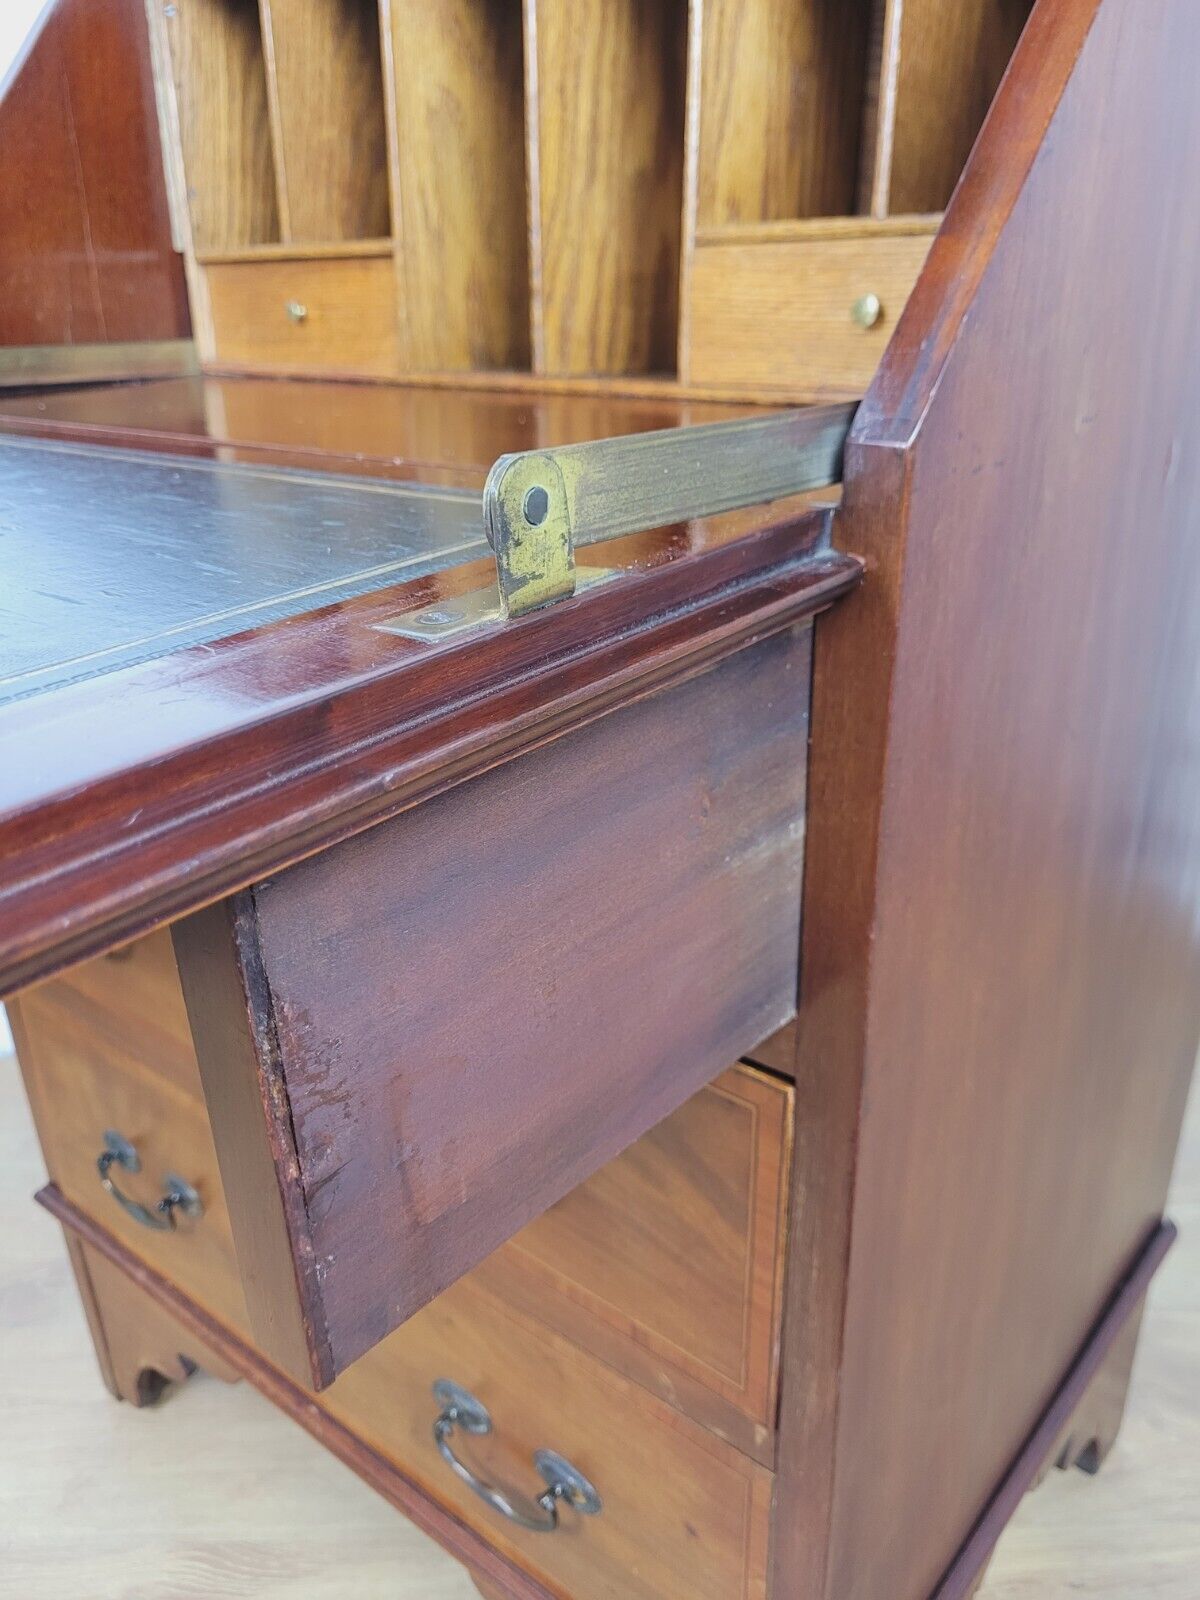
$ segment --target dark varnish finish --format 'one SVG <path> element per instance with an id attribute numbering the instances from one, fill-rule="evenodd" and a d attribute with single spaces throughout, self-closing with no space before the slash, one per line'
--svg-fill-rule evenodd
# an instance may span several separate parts
<path id="1" fill-rule="evenodd" d="M 256 886 L 234 902 L 225 958 L 241 979 L 221 985 L 217 910 L 175 927 L 176 946 L 237 1239 L 252 1237 L 283 1194 L 312 1354 L 311 1380 L 322 1385 L 795 1012 L 811 630 L 804 625 L 775 635 L 666 691 L 650 695 Z M 243 1266 L 251 1318 L 268 1350 L 271 1330 L 285 1320 L 277 1294 Z M 214 1027 L 212 1012 L 248 1017 L 255 1061 Z M 255 1152 L 270 1147 L 274 1178 Z"/>
<path id="2" fill-rule="evenodd" d="M 57 0 L 0 103 L 0 345 L 51 345 L 187 338 L 190 328 L 181 260 L 173 250 L 157 125 L 146 21 L 142 0 Z"/>
<path id="3" fill-rule="evenodd" d="M 1200 1026 L 1200 840 L 1194 790 L 1200 719 L 1200 201 L 1200 108 L 1194 91 L 1200 15 L 1190 0 L 1042 0 L 851 438 L 837 538 L 868 561 L 853 613 L 834 614 L 818 632 L 798 1067 L 795 1211 L 785 1348 L 775 1579 L 781 1594 L 836 1600 L 927 1600 L 973 1526 L 1010 1475 L 1095 1321 L 1159 1222 Z"/>
<path id="4" fill-rule="evenodd" d="M 0 994 L 262 877 L 599 712 L 607 711 L 822 609 L 858 582 L 858 562 L 828 549 L 828 513 L 788 502 L 606 545 L 604 559 L 634 567 L 623 579 L 511 625 L 487 629 L 435 647 L 398 638 L 375 627 L 408 609 L 494 581 L 494 564 L 478 562 L 0 707 L 0 748 L 22 750 L 23 761 L 0 765 L 0 850 L 12 864 L 0 888 Z"/>

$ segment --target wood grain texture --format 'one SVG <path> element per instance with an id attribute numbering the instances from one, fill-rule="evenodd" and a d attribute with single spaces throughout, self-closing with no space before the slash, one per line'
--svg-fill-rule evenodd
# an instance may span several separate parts
<path id="1" fill-rule="evenodd" d="M 321 1310 L 295 1260 L 307 1242 L 303 1201 L 294 1164 L 286 1161 L 283 1139 L 263 1124 L 263 1103 L 281 1109 L 285 1092 L 257 1051 L 269 1003 L 250 934 L 231 902 L 220 902 L 172 926 L 171 936 L 179 963 L 182 992 L 190 1016 L 211 1139 L 215 1141 L 225 1198 L 233 1219 L 233 1242 L 248 1318 L 258 1349 L 285 1370 L 307 1374 L 318 1362 L 314 1352 L 324 1338 Z M 242 962 L 230 958 L 234 950 L 245 953 Z"/>
<path id="2" fill-rule="evenodd" d="M 803 627 L 777 636 L 674 688 L 644 699 L 258 886 L 238 903 L 227 965 L 240 961 L 251 996 L 260 1093 L 257 1144 L 271 1150 L 281 1190 L 303 1193 L 286 1208 L 315 1382 L 321 1386 L 794 1013 L 811 632 Z M 224 1045 L 210 1051 L 199 1031 L 214 1000 L 190 967 L 186 926 L 175 938 L 206 1084 L 247 1074 Z M 216 1140 L 223 1152 L 257 1136 L 240 1091 L 228 1121 L 209 1089 Z M 272 1286 L 247 1284 L 254 1322 L 295 1317 L 273 1305 Z M 240 1205 L 228 1176 L 237 1232 L 254 1227 L 258 1199 Z"/>
<path id="3" fill-rule="evenodd" d="M 412 371 L 527 367 L 530 361 L 529 290 L 525 169 L 522 34 L 520 7 L 506 0 L 386 0 L 390 14 L 391 102 L 399 294 L 405 369 Z"/>
<path id="4" fill-rule="evenodd" d="M 158 1402 L 168 1385 L 187 1381 L 202 1361 L 207 1374 L 227 1382 L 237 1382 L 239 1374 L 210 1347 L 191 1339 L 161 1306 L 129 1291 L 128 1280 L 115 1263 L 90 1247 L 65 1227 L 64 1236 L 95 1344 L 103 1380 L 114 1397 L 139 1408 Z"/>
<path id="5" fill-rule="evenodd" d="M 246 1313 L 233 1253 L 232 1237 L 209 1127 L 194 1062 L 190 1089 L 180 1087 L 178 1078 L 158 1072 L 152 1042 L 131 1029 L 120 1041 L 80 1018 L 63 986 L 53 982 L 25 995 L 12 1009 L 14 1033 L 50 1176 L 76 1205 L 99 1218 L 130 1250 L 157 1266 L 230 1326 L 246 1328 Z M 181 1219 L 175 1229 L 159 1233 L 141 1226 L 102 1189 L 96 1167 L 107 1129 L 115 1129 L 135 1146 L 143 1166 L 139 1175 L 113 1171 L 118 1186 L 133 1199 L 151 1208 L 162 1195 L 164 1175 L 177 1172 L 198 1191 L 205 1208 L 201 1218 Z"/>
<path id="6" fill-rule="evenodd" d="M 194 248 L 232 248 L 277 240 L 281 234 L 258 0 L 175 0 L 165 20 Z"/>
<path id="7" fill-rule="evenodd" d="M 282 239 L 317 242 L 389 237 L 391 231 L 378 0 L 259 0 L 279 192 Z"/>
<path id="8" fill-rule="evenodd" d="M 931 1600 L 969 1600 L 980 1589 L 998 1538 L 1026 1494 L 1053 1465 L 1065 1470 L 1075 1466 L 1094 1475 L 1112 1446 L 1124 1414 L 1128 1385 L 1148 1287 L 1178 1235 L 1173 1223 L 1163 1222 L 1153 1227 L 1071 1365 L 977 1521 L 933 1591 Z"/>
<path id="9" fill-rule="evenodd" d="M 74 968 L 31 997 L 50 1000 L 57 1012 L 68 1014 L 81 1028 L 125 1051 L 132 1050 L 147 1067 L 193 1101 L 203 1100 L 196 1058 L 169 932 L 162 930 Z"/>
<path id="10" fill-rule="evenodd" d="M 530 102 L 531 171 L 538 174 L 535 281 L 540 297 L 534 309 L 536 370 L 549 374 L 669 372 L 675 366 L 684 146 L 686 7 L 680 0 L 527 0 L 528 46 L 537 76 Z"/>
<path id="11" fill-rule="evenodd" d="M 942 210 L 960 176 L 1031 9 L 1031 0 L 958 0 L 948 5 L 942 0 L 893 0 L 900 16 L 884 47 L 880 73 L 885 84 L 894 75 L 894 85 L 882 92 L 883 115 L 891 115 L 890 170 L 879 174 L 880 195 L 886 194 L 886 209 L 896 214 Z"/>
<path id="12" fill-rule="evenodd" d="M 0 889 L 0 992 L 7 992 L 190 910 L 564 731 L 692 672 L 829 605 L 858 582 L 858 563 L 828 550 L 828 512 L 783 502 L 610 545 L 605 558 L 635 565 L 616 582 L 506 628 L 487 629 L 435 650 L 376 628 L 407 609 L 487 583 L 488 565 L 473 563 L 242 635 L 55 691 L 53 719 L 42 697 L 9 702 L 0 715 L 0 738 L 26 750 L 26 761 L 0 768 L 0 835 L 13 865 Z"/>
<path id="13" fill-rule="evenodd" d="M 315 1421 L 337 1434 L 318 1406 L 299 1414 L 301 1428 L 247 1384 L 210 1383 L 203 1370 L 155 1416 L 113 1404 L 97 1380 L 58 1228 L 31 1219 L 28 1197 L 44 1173 L 13 1061 L 0 1057 L 0 1218 L 6 1243 L 0 1322 L 6 1359 L 0 1368 L 0 1397 L 8 1447 L 0 1457 L 0 1503 L 4 1511 L 6 1577 L 25 1600 L 61 1600 L 65 1594 L 115 1594 L 138 1584 L 151 1594 L 167 1584 L 284 1600 L 301 1588 L 306 1599 L 476 1600 L 465 1571 L 381 1496 L 367 1491 L 311 1433 Z M 1200 1481 L 1200 1102 L 1194 1099 L 1169 1206 L 1182 1235 L 1153 1285 L 1127 1419 L 1118 1444 L 1097 1477 L 1055 1471 L 1024 1501 L 998 1544 L 982 1593 L 986 1600 L 1116 1600 L 1152 1590 L 1156 1600 L 1193 1600 L 1200 1539 L 1194 1512 Z M 104 1471 L 77 1472 L 71 1483 L 71 1516 L 62 1517 L 63 1462 L 103 1462 Z M 170 1344 L 206 1366 L 211 1359 L 182 1325 Z M 524 1600 L 528 1591 L 491 1578 L 499 1594 Z M 152 1303 L 130 1280 L 124 1292 L 131 1305 Z M 196 1527 L 207 1530 L 202 1551 L 195 1540 Z"/>
<path id="14" fill-rule="evenodd" d="M 224 368 L 279 372 L 359 371 L 381 375 L 394 373 L 398 365 L 393 265 L 389 258 L 349 257 L 304 260 L 228 262 L 203 268 L 211 306 L 216 362 Z M 305 315 L 298 321 L 288 308 L 302 306 Z"/>
<path id="15" fill-rule="evenodd" d="M 489 467 L 504 452 L 750 415 L 748 405 L 714 403 L 663 396 L 640 399 L 608 395 L 547 393 L 532 387 L 494 389 L 402 383 L 372 385 L 316 379 L 205 376 L 19 395 L 0 394 L 0 432 L 33 433 L 47 437 L 192 453 L 221 450 L 222 456 L 247 460 L 242 446 L 288 458 L 289 464 L 482 488 Z"/>
<path id="16" fill-rule="evenodd" d="M 861 101 L 871 9 L 865 0 L 695 0 L 701 12 L 700 126 L 697 218 L 700 225 L 839 215 L 854 211 L 861 125 Z"/>
<path id="17" fill-rule="evenodd" d="M 929 250 L 933 232 L 897 233 L 863 231 L 849 237 L 775 239 L 698 244 L 694 253 L 691 282 L 689 374 L 694 382 L 741 389 L 746 395 L 776 393 L 804 399 L 831 393 L 857 395 L 868 386 Z M 851 310 L 860 296 L 870 293 L 878 295 L 884 311 L 875 327 L 865 331 L 852 320 Z"/>
<path id="18" fill-rule="evenodd" d="M 295 1385 L 246 1342 L 139 1259 L 50 1185 L 36 1195 L 38 1202 L 78 1239 L 92 1268 L 99 1259 L 121 1275 L 125 1322 L 135 1329 L 142 1322 L 159 1329 L 164 1317 L 175 1331 L 167 1341 L 155 1340 L 160 1349 L 173 1345 L 193 1361 L 212 1368 L 221 1376 L 237 1375 L 245 1379 L 425 1533 L 472 1569 L 509 1590 L 513 1600 L 562 1600 L 560 1595 L 514 1566 L 464 1520 L 427 1495 L 417 1483 L 335 1419 L 311 1393 Z M 324 1567 L 329 1546 L 328 1525 L 322 1513 L 314 1518 L 321 1536 L 309 1545 L 308 1558 L 297 1561 L 295 1551 L 307 1542 L 298 1529 L 291 1536 L 292 1557 L 284 1565 L 289 1586 Z M 170 1472 L 176 1446 L 172 1433 L 169 1453 L 158 1458 L 156 1480 L 170 1483 L 187 1498 L 189 1520 L 205 1497 L 207 1484 L 193 1482 L 193 1465 L 187 1460 L 185 1474 Z M 403 1541 L 409 1559 L 430 1585 L 419 1590 L 420 1600 L 433 1593 L 464 1600 L 464 1584 L 451 1581 L 408 1541 Z M 262 1504 L 271 1489 L 256 1478 L 253 1494 L 240 1493 L 239 1503 L 253 1502 L 253 1528 L 261 1528 Z M 316 1451 L 288 1496 L 305 1492 L 321 1474 L 321 1451 Z M 396 1558 L 384 1559 L 374 1553 L 385 1587 L 392 1588 L 397 1577 Z M 95 1573 L 104 1541 L 91 1541 L 87 1573 Z M 336 1474 L 318 1493 L 325 1505 L 338 1491 Z M 125 1540 L 116 1583 L 126 1582 L 129 1540 Z M 353 1540 L 339 1558 L 334 1575 L 340 1575 L 359 1540 Z M 116 1460 L 136 1461 L 140 1452 L 132 1447 L 116 1452 Z M 296 1450 L 296 1432 L 289 1425 L 287 1456 Z M 251 1581 L 261 1587 L 262 1565 L 255 1561 Z M 186 1564 L 189 1583 L 194 1576 L 194 1547 Z M 276 1483 L 288 1470 L 280 1461 L 271 1477 Z M 154 1454 L 154 1445 L 141 1438 L 140 1454 Z M 248 1437 L 246 1419 L 236 1427 L 239 1439 Z M 219 1571 L 228 1572 L 229 1560 L 218 1560 Z M 105 1400 L 110 1415 L 121 1412 Z M 229 1436 L 221 1442 L 227 1460 Z M 146 1522 L 139 1503 L 139 1524 Z M 271 1572 L 281 1564 L 270 1560 Z M 247 1531 L 251 1543 L 259 1536 Z"/>
<path id="19" fill-rule="evenodd" d="M 515 1315 L 467 1280 L 451 1289 L 345 1374 L 321 1399 L 328 1412 L 538 1581 L 577 1600 L 766 1600 L 766 1553 L 771 1477 L 766 1470 L 619 1374 L 525 1316 Z M 593 1519 L 563 1514 L 563 1533 L 550 1537 L 513 1528 L 453 1477 L 437 1453 L 430 1432 L 438 1409 L 429 1391 L 438 1376 L 461 1383 L 489 1407 L 494 1433 L 484 1439 L 455 1438 L 455 1448 L 477 1473 L 530 1495 L 539 1483 L 529 1462 L 537 1448 L 553 1448 L 586 1473 L 601 1494 L 605 1509 Z"/>
<path id="20" fill-rule="evenodd" d="M 791 1089 L 762 1074 L 741 1066 L 725 1073 L 533 1222 L 478 1267 L 473 1277 L 497 1296 L 595 1354 L 768 1466 L 773 1465 L 778 1317 L 782 1289 L 783 1229 L 791 1132 Z M 696 1315 L 697 1293 L 703 1294 L 704 1316 Z"/>
<path id="21" fill-rule="evenodd" d="M 139 0 L 58 0 L 0 103 L 0 345 L 46 345 L 186 338 L 189 324 L 182 269 L 173 249 L 157 132 L 145 17 Z"/>
<path id="22" fill-rule="evenodd" d="M 1012 1462 L 1084 1336 L 1160 1215 L 1200 1025 L 1195 926 L 1200 860 L 1192 793 L 1197 740 L 1200 579 L 1194 514 L 1200 471 L 1196 167 L 1184 156 L 1200 135 L 1187 64 L 1200 46 L 1194 7 L 1084 0 L 1040 6 L 850 441 L 839 535 L 868 558 L 868 576 L 851 629 L 832 618 L 817 651 L 795 1168 L 808 1205 L 794 1213 L 780 1489 L 804 1514 L 778 1530 L 777 1580 L 806 1594 L 924 1600 Z M 1143 107 L 1116 146 L 1097 139 L 1115 104 Z M 1111 216 L 1125 218 L 1120 249 L 1112 249 Z"/>

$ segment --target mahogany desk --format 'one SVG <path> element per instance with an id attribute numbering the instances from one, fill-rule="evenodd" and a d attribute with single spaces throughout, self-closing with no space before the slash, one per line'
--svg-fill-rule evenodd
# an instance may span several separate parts
<path id="1" fill-rule="evenodd" d="M 1173 1235 L 1161 1214 L 1200 1027 L 1200 833 L 1194 796 L 1200 704 L 1200 120 L 1192 87 L 1200 21 L 1187 0 L 1038 5 L 848 436 L 841 490 L 634 535 L 604 551 L 618 577 L 529 616 L 431 644 L 396 631 L 420 607 L 451 604 L 494 571 L 475 514 L 488 465 L 506 451 L 742 415 L 748 392 L 732 382 L 718 399 L 631 380 L 629 395 L 527 378 L 360 384 L 224 375 L 6 397 L 0 409 L 0 548 L 8 600 L 0 697 L 0 970 L 51 1180 L 39 1198 L 63 1225 L 106 1382 L 137 1404 L 198 1366 L 254 1383 L 465 1563 L 492 1600 L 961 1600 L 975 1588 L 1006 1519 L 1048 1463 L 1094 1470 L 1115 1438 L 1148 1284 Z"/>

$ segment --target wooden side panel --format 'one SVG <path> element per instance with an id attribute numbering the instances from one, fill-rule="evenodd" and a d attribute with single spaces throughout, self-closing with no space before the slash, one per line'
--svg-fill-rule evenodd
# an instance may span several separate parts
<path id="1" fill-rule="evenodd" d="M 258 0 L 176 0 L 164 12 L 195 249 L 234 249 L 280 239 L 280 222 Z"/>
<path id="2" fill-rule="evenodd" d="M 839 536 L 869 561 L 861 597 L 821 628 L 815 677 L 813 783 L 797 1094 L 797 1207 L 787 1316 L 779 1498 L 803 1513 L 776 1526 L 780 1591 L 847 1600 L 926 1600 L 987 1504 L 1160 1216 L 1200 1029 L 1200 839 L 1194 793 L 1200 762 L 1200 247 L 1200 105 L 1194 91 L 1200 15 L 1190 0 L 1051 3 L 1041 4 L 850 442 Z"/>
<path id="3" fill-rule="evenodd" d="M 260 0 L 279 178 L 282 234 L 285 241 L 330 241 L 386 237 L 391 233 L 378 0 Z"/>
<path id="4" fill-rule="evenodd" d="M 157 127 L 145 17 L 141 0 L 58 0 L 0 103 L 0 346 L 186 339 L 189 326 L 182 267 L 173 250 Z"/>
<path id="5" fill-rule="evenodd" d="M 315 1363 L 325 1382 L 789 1017 L 796 995 L 810 633 L 805 626 L 770 638 L 681 685 L 635 703 L 258 886 L 253 895 L 257 955 L 270 988 L 271 1014 L 258 1026 L 272 1140 L 281 1173 L 298 1172 L 306 1217 L 292 1220 L 298 1272 L 328 1341 Z M 226 1129 L 212 1106 L 218 1147 L 253 1136 L 241 1110 Z M 197 1039 L 206 1078 L 232 1069 Z M 205 1001 L 181 960 L 194 1025 Z"/>
<path id="6" fill-rule="evenodd" d="M 621 374 L 671 371 L 675 363 L 683 179 L 686 7 L 681 0 L 526 0 L 529 56 L 536 76 L 530 100 L 531 166 L 537 189 L 534 219 L 535 278 L 539 289 L 535 311 L 536 369 L 547 374 Z"/>
<path id="7" fill-rule="evenodd" d="M 528 249 L 525 170 L 522 32 L 520 6 L 507 0 L 388 0 L 395 205 L 402 341 L 407 369 L 452 371 L 528 366 L 530 358 Z"/>
<path id="8" fill-rule="evenodd" d="M 693 0 L 702 13 L 697 220 L 700 226 L 849 214 L 855 209 L 864 73 L 872 7 L 870 0 Z"/>

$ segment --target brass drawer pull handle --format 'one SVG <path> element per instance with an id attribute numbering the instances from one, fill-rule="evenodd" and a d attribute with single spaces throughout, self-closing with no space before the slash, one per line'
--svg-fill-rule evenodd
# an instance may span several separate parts
<path id="1" fill-rule="evenodd" d="M 194 1219 L 202 1214 L 203 1206 L 197 1191 L 182 1179 L 170 1173 L 164 1179 L 164 1195 L 152 1210 L 133 1200 L 119 1189 L 110 1175 L 110 1169 L 115 1165 L 130 1173 L 138 1173 L 141 1169 L 141 1161 L 134 1146 L 118 1132 L 107 1130 L 104 1134 L 104 1150 L 97 1158 L 97 1169 L 103 1187 L 132 1218 L 142 1226 L 161 1231 L 173 1229 L 177 1212 Z"/>
<path id="2" fill-rule="evenodd" d="M 535 1468 L 548 1487 L 534 1500 L 517 1491 L 505 1490 L 476 1476 L 455 1454 L 451 1441 L 456 1427 L 471 1435 L 482 1436 L 492 1432 L 492 1421 L 486 1407 L 460 1385 L 442 1378 L 433 1384 L 433 1395 L 440 1408 L 432 1433 L 441 1455 L 458 1478 L 504 1518 L 530 1531 L 552 1533 L 559 1527 L 559 1506 L 564 1501 L 582 1515 L 597 1515 L 602 1509 L 601 1499 L 592 1484 L 566 1460 L 552 1451 L 538 1450 L 532 1458 Z"/>

